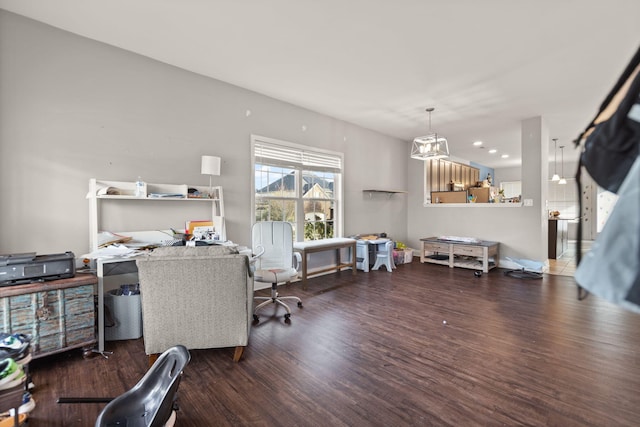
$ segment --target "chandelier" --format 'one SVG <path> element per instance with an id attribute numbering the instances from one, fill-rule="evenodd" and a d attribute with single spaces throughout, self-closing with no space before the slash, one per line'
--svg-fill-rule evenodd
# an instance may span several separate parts
<path id="1" fill-rule="evenodd" d="M 426 109 L 429 116 L 429 133 L 424 136 L 416 137 L 413 141 L 411 154 L 411 158 L 419 160 L 437 159 L 449 157 L 449 152 L 447 140 L 446 138 L 431 131 L 431 113 L 435 109 L 432 107 Z"/>

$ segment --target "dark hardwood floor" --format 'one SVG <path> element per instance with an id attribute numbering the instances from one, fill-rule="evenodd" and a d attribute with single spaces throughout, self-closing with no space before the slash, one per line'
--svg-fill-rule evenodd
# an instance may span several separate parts
<path id="1" fill-rule="evenodd" d="M 627 426 L 638 425 L 640 418 L 640 317 L 592 296 L 578 302 L 572 277 L 546 275 L 543 280 L 526 280 L 507 277 L 499 269 L 475 278 L 472 271 L 424 264 L 415 261 L 389 273 L 381 271 L 336 274 L 311 279 L 306 291 L 296 284 L 281 288 L 281 294 L 295 294 L 303 298 L 304 309 L 294 307 L 291 325 L 272 317 L 272 306 L 263 311 L 260 324 L 252 329 L 250 343 L 241 363 L 232 363 L 233 349 L 193 350 L 179 392 L 178 426 Z M 84 360 L 78 350 L 40 359 L 31 363 L 37 406 L 31 415 L 29 427 L 92 426 L 103 404 L 56 404 L 60 396 L 115 396 L 133 386 L 148 368 L 141 339 L 107 343 L 107 348 L 115 353 L 107 359 L 99 356 Z"/>

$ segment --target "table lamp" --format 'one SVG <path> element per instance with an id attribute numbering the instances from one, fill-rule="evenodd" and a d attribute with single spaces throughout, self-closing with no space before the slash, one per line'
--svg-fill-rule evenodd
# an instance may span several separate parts
<path id="1" fill-rule="evenodd" d="M 203 155 L 201 162 L 201 174 L 209 174 L 209 197 L 213 199 L 212 188 L 212 176 L 220 176 L 220 170 L 221 158 L 216 156 L 211 156 Z"/>

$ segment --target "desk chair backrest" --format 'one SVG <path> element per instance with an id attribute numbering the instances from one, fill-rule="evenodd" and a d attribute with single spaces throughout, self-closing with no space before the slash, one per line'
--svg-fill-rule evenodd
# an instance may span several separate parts
<path id="1" fill-rule="evenodd" d="M 123 426 L 134 427 L 149 427 L 164 426 L 171 416 L 174 407 L 174 403 L 181 376 L 184 368 L 190 360 L 190 355 L 186 347 L 179 345 L 170 348 L 160 355 L 155 363 L 135 386 L 106 405 L 96 420 L 95 427 Z"/>
<path id="2" fill-rule="evenodd" d="M 271 221 L 262 221 L 254 224 L 252 228 L 252 249 L 254 253 L 259 253 L 262 247 L 265 253 L 256 260 L 256 270 L 281 269 L 290 269 L 293 265 L 293 230 L 291 224 L 287 222 Z"/>

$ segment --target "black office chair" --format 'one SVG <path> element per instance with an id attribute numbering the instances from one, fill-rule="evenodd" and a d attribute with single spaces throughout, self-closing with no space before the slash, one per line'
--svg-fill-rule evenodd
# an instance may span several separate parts
<path id="1" fill-rule="evenodd" d="M 186 347 L 178 345 L 168 349 L 160 355 L 156 361 L 134 387 L 115 398 L 59 398 L 57 403 L 92 403 L 109 402 L 100 413 L 95 423 L 95 427 L 169 427 L 175 424 L 177 405 L 176 401 L 179 384 L 184 368 L 190 360 L 190 355 Z"/>
<path id="2" fill-rule="evenodd" d="M 161 354 L 153 365 L 135 386 L 107 404 L 96 420 L 95 427 L 125 426 L 130 427 L 154 427 L 171 426 L 175 422 L 176 396 L 183 370 L 191 358 L 186 347 L 179 345 L 170 348 Z"/>

